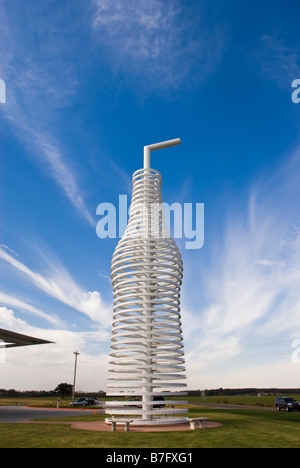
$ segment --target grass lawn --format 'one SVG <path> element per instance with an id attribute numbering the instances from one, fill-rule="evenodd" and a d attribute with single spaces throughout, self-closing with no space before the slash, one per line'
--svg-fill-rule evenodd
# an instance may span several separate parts
<path id="1" fill-rule="evenodd" d="M 300 444 L 300 413 L 292 413 L 258 410 L 245 410 L 241 409 L 235 410 L 206 409 L 191 406 L 189 412 L 191 417 L 202 416 L 208 417 L 212 421 L 222 422 L 223 426 L 204 430 L 193 431 L 133 433 L 119 432 L 101 432 L 73 429 L 67 424 L 29 424 L 25 423 L 7 424 L 0 424 L 0 448 L 20 448 L 24 447 L 37 448 L 153 448 L 287 448 L 298 448 Z M 55 421 L 70 421 L 103 419 L 104 415 L 85 415 L 76 417 L 59 418 Z"/>
<path id="2" fill-rule="evenodd" d="M 260 398 L 256 395 L 220 395 L 216 396 L 207 396 L 204 401 L 202 397 L 193 397 L 189 396 L 188 399 L 190 403 L 195 402 L 209 403 L 216 404 L 220 404 L 239 405 L 248 406 L 275 407 L 275 399 L 277 395 L 262 395 Z M 300 402 L 300 395 L 294 394 L 289 394 L 287 395 Z"/>
<path id="3" fill-rule="evenodd" d="M 190 403 L 196 402 L 201 403 L 207 403 L 236 405 L 255 406 L 270 406 L 274 408 L 275 399 L 277 395 L 263 395 L 259 397 L 256 395 L 218 395 L 214 396 L 208 396 L 204 401 L 202 397 L 196 396 L 190 396 L 187 398 Z M 55 408 L 57 404 L 57 397 L 10 397 L 12 398 L 0 397 L 0 405 L 15 405 L 49 407 Z M 61 407 L 68 407 L 72 401 L 70 397 L 65 398 L 60 400 Z M 290 396 L 296 400 L 300 401 L 300 395 L 289 394 L 288 396 Z M 111 397 L 109 398 L 103 398 L 103 400 L 114 400 L 117 398 Z M 181 400 L 182 396 L 177 398 Z M 75 397 L 76 400 L 79 397 Z M 172 399 L 176 400 L 176 397 Z"/>
<path id="4" fill-rule="evenodd" d="M 274 407 L 276 395 L 263 395 L 259 397 L 256 395 L 220 395 L 216 396 L 208 396 L 204 401 L 202 397 L 197 396 L 193 397 L 189 395 L 188 399 L 190 403 L 196 402 L 201 403 L 226 404 L 269 407 Z M 57 397 L 13 397 L 9 398 L 5 397 L 0 397 L 0 405 L 17 405 L 41 407 L 56 407 L 57 403 Z M 71 397 L 67 397 L 60 400 L 61 407 L 68 407 L 71 402 Z M 288 394 L 296 400 L 300 401 L 300 395 Z M 110 398 L 103 398 L 103 400 L 116 399 L 114 396 Z M 178 397 L 178 399 L 182 399 L 182 397 Z M 75 397 L 76 400 L 78 397 Z"/>
<path id="5" fill-rule="evenodd" d="M 22 406 L 45 407 L 57 407 L 57 397 L 0 397 L 0 406 L 13 406 L 17 405 Z M 61 407 L 68 407 L 72 400 L 71 398 L 67 398 L 63 399 L 60 399 Z"/>

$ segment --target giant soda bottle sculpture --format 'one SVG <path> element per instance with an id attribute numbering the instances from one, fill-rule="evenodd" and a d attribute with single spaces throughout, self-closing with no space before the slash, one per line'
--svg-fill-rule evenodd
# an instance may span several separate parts
<path id="1" fill-rule="evenodd" d="M 111 274 L 114 293 L 114 310 L 111 341 L 109 389 L 108 396 L 124 396 L 123 400 L 106 402 L 105 412 L 116 418 L 122 416 L 133 421 L 132 424 L 141 425 L 170 424 L 185 422 L 186 418 L 178 416 L 188 410 L 174 409 L 174 404 L 187 403 L 183 401 L 174 401 L 170 398 L 175 389 L 185 387 L 184 362 L 180 307 L 180 291 L 183 274 L 183 268 L 181 256 L 176 244 L 170 235 L 165 222 L 162 207 L 161 174 L 150 167 L 150 157 L 151 151 L 180 144 L 180 138 L 144 147 L 144 168 L 136 171 L 132 176 L 133 188 L 129 219 L 126 231 L 116 248 L 112 259 Z M 186 395 L 186 393 L 176 391 L 176 395 Z"/>

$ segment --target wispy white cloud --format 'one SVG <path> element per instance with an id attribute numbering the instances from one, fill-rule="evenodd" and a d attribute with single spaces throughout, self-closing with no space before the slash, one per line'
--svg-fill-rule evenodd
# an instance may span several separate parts
<path id="1" fill-rule="evenodd" d="M 69 201 L 74 209 L 75 213 L 94 227 L 96 223 L 87 206 L 83 192 L 80 187 L 78 182 L 78 178 L 67 159 L 64 155 L 59 143 L 51 133 L 41 128 L 36 124 L 34 119 L 29 119 L 24 112 L 17 104 L 11 91 L 5 115 L 14 125 L 16 134 L 25 147 L 27 152 L 30 152 L 30 156 L 48 177 L 50 176 L 62 193 Z"/>
<path id="2" fill-rule="evenodd" d="M 41 274 L 31 269 L 8 252 L 2 247 L 0 247 L 0 259 L 8 263 L 16 271 L 42 291 L 61 302 L 88 316 L 94 323 L 102 326 L 106 329 L 111 326 L 111 319 L 112 313 L 110 304 L 106 304 L 98 291 L 84 291 L 73 279 L 63 266 L 57 263 L 53 264 L 49 259 L 47 263 L 47 274 Z M 15 303 L 10 302 L 10 305 L 17 306 L 17 301 L 22 309 L 21 304 L 16 298 Z"/>
<path id="3" fill-rule="evenodd" d="M 262 35 L 257 46 L 252 52 L 251 57 L 259 71 L 262 77 L 274 82 L 281 88 L 290 89 L 292 81 L 300 76 L 300 49 L 298 43 L 293 43 L 291 47 L 291 41 L 277 31 L 271 33 Z"/>
<path id="4" fill-rule="evenodd" d="M 0 309 L 0 326 L 1 328 L 5 328 L 14 329 L 14 328 L 19 329 L 25 325 L 26 327 L 26 322 L 19 318 L 15 317 L 13 310 L 3 306 L 1 306 Z M 1 302 L 7 303 L 8 302 L 0 300 L 2 301 Z"/>
<path id="5" fill-rule="evenodd" d="M 16 316 L 14 310 L 4 307 L 0 307 L 0 327 L 50 341 L 53 343 L 38 346 L 38 353 L 36 346 L 27 346 L 25 353 L 23 348 L 19 348 L 2 350 L 0 363 L 1 373 L 1 385 L 5 388 L 12 388 L 25 390 L 38 389 L 52 390 L 61 382 L 73 383 L 74 361 L 73 351 L 78 350 L 80 354 L 78 360 L 76 386 L 77 390 L 94 391 L 101 389 L 105 390 L 108 366 L 108 356 L 103 349 L 103 342 L 107 340 L 106 332 L 100 328 L 90 332 L 79 332 L 63 328 L 55 329 L 40 328 L 31 326 L 23 320 Z"/>
<path id="6" fill-rule="evenodd" d="M 220 25 L 215 22 L 212 14 L 209 26 L 202 21 L 200 3 L 194 17 L 188 15 L 182 2 L 166 2 L 162 0 L 154 0 L 150 2 L 143 0 L 137 2 L 133 0 L 112 1 L 108 0 L 91 0 L 93 14 L 92 21 L 92 28 L 98 40 L 106 46 L 107 50 L 115 71 L 120 71 L 129 76 L 139 76 L 146 84 L 149 89 L 159 89 L 176 88 L 184 83 L 186 87 L 192 86 L 206 79 L 218 64 L 223 52 L 225 41 L 225 34 Z"/>
<path id="7" fill-rule="evenodd" d="M 76 213 L 94 227 L 95 222 L 86 203 L 85 194 L 80 186 L 79 175 L 71 164 L 71 155 L 67 156 L 64 151 L 57 135 L 57 110 L 69 105 L 71 99 L 78 89 L 78 84 L 71 60 L 66 59 L 69 40 L 62 41 L 58 51 L 57 38 L 57 32 L 53 25 L 51 34 L 45 34 L 40 37 L 42 50 L 42 55 L 35 47 L 26 48 L 24 37 L 32 32 L 17 27 L 3 9 L 1 21 L 3 40 L 1 48 L 1 57 L 0 72 L 7 84 L 7 104 L 1 108 L 2 114 L 13 125 L 13 129 L 19 140 L 24 146 L 25 152 L 38 167 L 43 170 L 44 175 L 51 178 L 71 204 Z"/>
<path id="8" fill-rule="evenodd" d="M 34 132 L 33 137 L 36 149 L 39 153 L 44 155 L 44 161 L 49 169 L 52 176 L 57 185 L 68 199 L 71 203 L 76 212 L 92 226 L 94 227 L 96 223 L 88 208 L 82 191 L 77 180 L 78 178 L 64 157 L 57 141 L 53 140 L 51 136 L 46 133 L 40 132 Z"/>
<path id="9" fill-rule="evenodd" d="M 299 288 L 300 276 L 300 211 L 299 204 L 294 202 L 300 198 L 299 178 L 300 174 L 300 148 L 297 148 L 292 156 L 284 161 L 279 169 L 266 174 L 252 186 L 247 206 L 237 212 L 236 206 L 228 210 L 226 224 L 224 230 L 219 230 L 219 238 L 206 243 L 206 249 L 210 244 L 213 250 L 210 257 L 210 263 L 200 266 L 201 284 L 193 283 L 201 295 L 201 302 L 206 304 L 200 312 L 195 310 L 183 311 L 183 324 L 186 335 L 188 365 L 193 377 L 204 375 L 218 362 L 219 366 L 220 378 L 227 379 L 222 370 L 225 362 L 242 355 L 245 346 L 285 340 L 289 341 L 300 336 L 300 292 Z M 275 359 L 271 356 L 270 363 Z M 290 364 L 290 357 L 286 358 Z"/>
<path id="10" fill-rule="evenodd" d="M 48 314 L 38 308 L 19 299 L 14 296 L 1 292 L 0 293 L 0 303 L 8 306 L 17 308 L 18 310 L 22 310 L 27 312 L 35 316 L 43 319 L 55 326 L 55 327 L 62 326 L 62 320 L 58 317 L 53 314 Z M 5 312 L 2 310 L 0 310 L 0 317 L 3 318 L 2 315 Z"/>

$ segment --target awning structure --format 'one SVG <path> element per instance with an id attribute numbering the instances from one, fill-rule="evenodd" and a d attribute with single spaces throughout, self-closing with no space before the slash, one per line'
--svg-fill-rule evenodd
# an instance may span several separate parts
<path id="1" fill-rule="evenodd" d="M 0 328 L 0 348 L 7 348 L 25 346 L 31 345 L 46 344 L 53 343 L 53 342 L 21 334 L 13 332 Z"/>

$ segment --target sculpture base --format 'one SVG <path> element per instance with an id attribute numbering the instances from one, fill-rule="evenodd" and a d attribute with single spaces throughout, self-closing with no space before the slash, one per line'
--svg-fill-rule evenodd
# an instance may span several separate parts
<path id="1" fill-rule="evenodd" d="M 147 421 L 149 420 L 137 419 L 132 419 L 130 423 L 130 426 L 152 426 L 169 425 L 182 424 L 187 423 L 188 419 L 186 418 L 154 418 L 153 420 Z M 111 420 L 115 418 L 106 418 L 104 423 L 111 424 Z M 117 426 L 119 424 L 123 424 L 121 420 L 123 418 L 118 418 L 116 422 Z M 128 418 L 123 419 L 128 421 L 128 419 L 130 418 L 126 417 Z"/>

